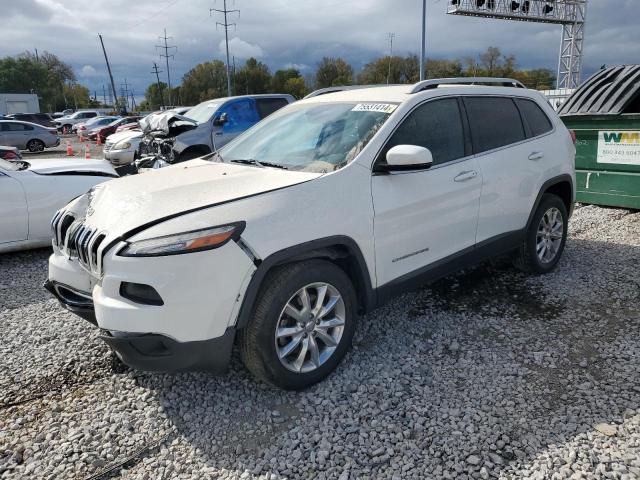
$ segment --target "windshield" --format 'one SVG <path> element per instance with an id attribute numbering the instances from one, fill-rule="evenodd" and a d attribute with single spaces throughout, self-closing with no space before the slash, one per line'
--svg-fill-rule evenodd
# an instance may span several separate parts
<path id="1" fill-rule="evenodd" d="M 8 171 L 16 171 L 20 170 L 21 165 L 19 164 L 10 162 L 0 158 L 0 169 L 2 169 Z"/>
<path id="2" fill-rule="evenodd" d="M 219 103 L 212 103 L 206 102 L 198 105 L 190 109 L 184 113 L 184 116 L 193 120 L 199 124 L 205 123 L 210 120 L 213 115 L 220 105 Z"/>
<path id="3" fill-rule="evenodd" d="M 261 163 L 277 165 L 292 170 L 324 173 L 342 168 L 354 159 L 367 144 L 396 108 L 397 104 L 351 103 L 316 103 L 289 106 L 273 114 L 233 142 L 221 149 L 220 154 L 225 162 L 252 160 Z"/>

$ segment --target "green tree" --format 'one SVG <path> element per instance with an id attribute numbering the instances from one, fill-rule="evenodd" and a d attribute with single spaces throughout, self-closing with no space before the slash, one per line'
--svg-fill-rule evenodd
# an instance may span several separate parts
<path id="1" fill-rule="evenodd" d="M 163 82 L 157 83 L 157 82 L 149 85 L 145 91 L 145 99 L 140 105 L 140 110 L 157 110 L 164 106 L 166 106 L 168 101 L 168 95 L 167 84 Z"/>
<path id="2" fill-rule="evenodd" d="M 226 96 L 227 91 L 226 70 L 225 64 L 217 59 L 213 61 L 201 63 L 197 65 L 184 75 L 178 92 L 179 96 L 173 96 L 174 92 L 172 89 L 172 98 L 177 98 L 181 101 L 173 103 L 189 106 L 195 105 L 203 101 L 222 97 Z"/>
<path id="3" fill-rule="evenodd" d="M 39 97 L 41 109 L 52 111 L 73 105 L 65 95 L 64 85 L 75 82 L 75 76 L 71 67 L 49 52 L 44 52 L 38 57 L 28 51 L 15 57 L 7 57 L 0 59 L 0 91 L 8 93 L 36 93 Z"/>
<path id="4" fill-rule="evenodd" d="M 365 65 L 358 77 L 358 83 L 369 85 L 376 84 L 398 84 L 413 83 L 419 79 L 419 65 L 417 56 L 411 55 L 406 57 L 396 56 L 387 56 L 376 59 Z"/>
<path id="5" fill-rule="evenodd" d="M 433 59 L 428 59 L 425 66 L 426 73 L 425 78 L 442 78 L 461 77 L 463 70 L 461 60 Z"/>
<path id="6" fill-rule="evenodd" d="M 235 94 L 240 95 L 269 93 L 272 85 L 272 76 L 266 64 L 258 61 L 254 58 L 249 58 L 245 63 L 235 74 Z"/>
<path id="7" fill-rule="evenodd" d="M 333 86 L 350 85 L 353 83 L 353 69 L 346 61 L 341 58 L 324 57 L 318 65 L 316 73 L 316 88 L 324 88 Z"/>
<path id="8" fill-rule="evenodd" d="M 286 81 L 283 91 L 283 93 L 287 93 L 292 95 L 297 99 L 301 99 L 310 92 L 305 81 L 303 77 L 294 77 L 296 78 L 291 78 Z"/>
<path id="9" fill-rule="evenodd" d="M 299 99 L 305 96 L 309 92 L 305 80 L 297 69 L 289 68 L 291 69 L 277 70 L 274 74 L 271 81 L 271 93 L 283 93 L 290 94 Z"/>

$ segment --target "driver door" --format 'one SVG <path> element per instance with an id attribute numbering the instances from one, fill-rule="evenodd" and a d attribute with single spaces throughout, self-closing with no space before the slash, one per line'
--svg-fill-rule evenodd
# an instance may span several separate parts
<path id="1" fill-rule="evenodd" d="M 434 159 L 430 167 L 416 170 L 372 174 L 372 192 L 374 208 L 374 227 L 377 283 L 381 286 L 405 276 L 403 280 L 422 273 L 435 263 L 461 251 L 475 246 L 482 178 L 476 159 L 471 156 L 471 147 L 468 141 L 458 100 L 454 97 L 425 102 L 414 109 L 403 121 L 390 138 L 376 161 L 376 165 L 386 164 L 386 151 L 397 145 L 415 145 L 429 148 Z"/>
<path id="2" fill-rule="evenodd" d="M 221 125 L 213 127 L 213 140 L 215 149 L 219 149 L 255 124 L 260 120 L 256 108 L 254 99 L 245 98 L 229 102 L 223 105 L 214 116 L 214 124 L 216 119 L 219 119 L 222 114 L 226 114 L 226 121 Z"/>
<path id="3" fill-rule="evenodd" d="M 0 170 L 0 244 L 10 242 L 14 242 L 28 239 L 28 212 L 26 196 L 21 183 L 6 172 Z"/>

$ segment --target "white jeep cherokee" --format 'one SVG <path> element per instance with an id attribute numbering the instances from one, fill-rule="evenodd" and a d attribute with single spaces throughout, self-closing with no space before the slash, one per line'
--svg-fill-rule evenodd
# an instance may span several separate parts
<path id="1" fill-rule="evenodd" d="M 286 389 L 300 389 L 319 381 L 336 368 L 351 344 L 358 315 L 382 304 L 388 297 L 490 257 L 512 252 L 519 267 L 534 273 L 547 273 L 557 265 L 566 240 L 568 219 L 574 200 L 574 147 L 571 136 L 542 95 L 508 79 L 448 79 L 427 81 L 414 85 L 353 89 L 313 96 L 279 110 L 213 155 L 142 175 L 117 179 L 98 186 L 57 213 L 52 222 L 54 252 L 50 260 L 47 287 L 67 309 L 97 324 L 102 338 L 128 366 L 147 370 L 216 370 L 226 367 L 234 341 L 247 368 L 258 377 Z"/>

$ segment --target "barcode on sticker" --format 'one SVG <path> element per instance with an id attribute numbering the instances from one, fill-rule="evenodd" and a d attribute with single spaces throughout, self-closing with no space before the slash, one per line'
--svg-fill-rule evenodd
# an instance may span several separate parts
<path id="1" fill-rule="evenodd" d="M 381 103 L 375 104 L 371 103 L 371 104 L 367 103 L 367 104 L 362 103 L 357 105 L 351 110 L 354 111 L 371 112 L 392 113 L 398 106 L 394 104 L 379 104 Z"/>

